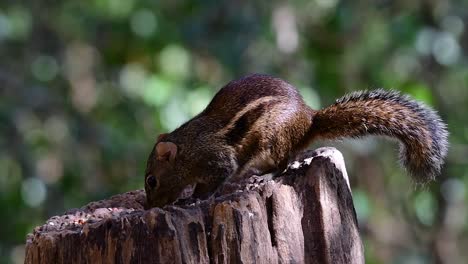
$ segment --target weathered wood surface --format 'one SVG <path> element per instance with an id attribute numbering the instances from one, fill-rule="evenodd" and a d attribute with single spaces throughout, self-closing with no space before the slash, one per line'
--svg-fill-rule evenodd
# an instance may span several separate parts
<path id="1" fill-rule="evenodd" d="M 310 151 L 302 155 L 301 162 L 295 162 L 278 178 L 250 183 L 240 191 L 193 205 L 181 206 L 170 206 L 145 210 L 145 195 L 142 190 L 125 193 L 106 200 L 91 203 L 80 209 L 73 210 L 61 216 L 52 217 L 45 225 L 36 228 L 27 238 L 25 263 L 233 263 L 364 263 L 363 248 L 358 232 L 357 223 L 342 154 L 332 148 L 322 148 L 314 152 Z"/>

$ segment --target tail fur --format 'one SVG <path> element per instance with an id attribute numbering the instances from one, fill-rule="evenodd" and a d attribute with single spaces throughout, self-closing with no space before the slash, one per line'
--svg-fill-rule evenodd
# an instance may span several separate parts
<path id="1" fill-rule="evenodd" d="M 447 139 L 448 133 L 445 125 L 436 112 L 423 104 L 397 92 L 379 89 L 371 91 L 354 92 L 337 100 L 335 104 L 316 112 L 313 118 L 311 129 L 311 138 L 334 139 L 346 137 L 360 137 L 368 135 L 381 135 L 396 138 L 402 143 L 400 147 L 400 161 L 409 172 L 417 183 L 425 183 L 439 175 L 447 153 L 448 145 Z"/>

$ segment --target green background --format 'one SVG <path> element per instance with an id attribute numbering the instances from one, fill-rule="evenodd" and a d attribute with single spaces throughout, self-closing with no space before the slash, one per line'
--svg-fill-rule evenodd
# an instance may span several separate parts
<path id="1" fill-rule="evenodd" d="M 180 1 L 95 0 L 85 1 L 29 1 L 1 0 L 0 5 L 0 218 L 0 263 L 22 263 L 26 234 L 52 216 L 95 200 L 142 187 L 146 159 L 158 134 L 173 129 L 202 110 L 217 90 L 230 80 L 252 72 L 268 73 L 287 80 L 299 88 L 308 103 L 314 108 L 325 107 L 344 94 L 356 90 L 382 87 L 400 90 L 434 107 L 448 124 L 451 146 L 446 164 L 439 181 L 417 189 L 398 164 L 398 146 L 394 142 L 373 138 L 335 142 L 316 142 L 312 147 L 331 145 L 343 152 L 349 173 L 368 263 L 461 263 L 468 258 L 468 213 L 466 189 L 468 182 L 468 94 L 467 33 L 468 1 L 425 1 L 421 0 L 371 1 L 308 0 L 296 1 Z"/>

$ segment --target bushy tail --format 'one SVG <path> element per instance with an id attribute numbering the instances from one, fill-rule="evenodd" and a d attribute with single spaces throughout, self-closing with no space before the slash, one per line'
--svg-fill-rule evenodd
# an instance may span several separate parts
<path id="1" fill-rule="evenodd" d="M 335 139 L 346 137 L 360 137 L 368 135 L 382 135 L 399 139 L 402 143 L 400 149 L 400 158 L 403 165 L 409 172 L 417 183 L 424 183 L 435 178 L 439 174 L 447 153 L 448 145 L 447 139 L 448 133 L 445 125 L 436 112 L 424 105 L 394 91 L 380 90 L 358 92 L 352 93 L 337 100 L 335 104 L 316 112 L 313 118 L 311 129 L 311 138 Z"/>

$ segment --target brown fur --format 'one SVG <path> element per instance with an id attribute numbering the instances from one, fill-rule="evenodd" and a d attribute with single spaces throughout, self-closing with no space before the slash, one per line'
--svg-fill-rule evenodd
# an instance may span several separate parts
<path id="1" fill-rule="evenodd" d="M 319 111 L 313 110 L 306 105 L 295 88 L 283 80 L 265 75 L 254 74 L 229 83 L 218 92 L 204 111 L 172 132 L 159 138 L 155 146 L 160 142 L 170 142 L 176 145 L 163 157 L 158 157 L 154 148 L 148 160 L 145 178 L 145 187 L 149 206 L 161 206 L 174 202 L 187 185 L 196 185 L 194 195 L 201 197 L 212 192 L 227 180 L 236 180 L 275 171 L 281 171 L 285 168 L 289 158 L 304 148 L 313 140 L 317 138 L 333 139 L 343 137 L 358 137 L 373 134 L 398 138 L 405 146 L 401 153 L 403 163 L 418 182 L 432 179 L 439 171 L 447 150 L 447 133 L 444 125 L 433 111 L 418 103 L 396 93 L 379 90 L 368 92 L 354 93 L 339 100 L 334 105 Z"/>

